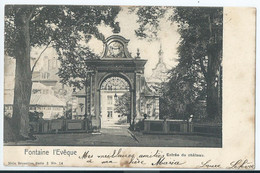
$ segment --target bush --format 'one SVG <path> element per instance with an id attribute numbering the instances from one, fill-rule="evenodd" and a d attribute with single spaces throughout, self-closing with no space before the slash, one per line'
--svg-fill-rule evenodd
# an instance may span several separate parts
<path id="1" fill-rule="evenodd" d="M 32 122 L 37 122 L 39 118 L 39 112 L 35 112 L 37 111 L 33 112 L 29 112 L 29 121 Z"/>
<path id="2" fill-rule="evenodd" d="M 134 127 L 132 123 L 131 126 L 130 125 L 129 130 L 134 131 L 140 131 L 144 130 L 144 119 L 140 119 L 137 123 L 134 124 Z"/>
<path id="3" fill-rule="evenodd" d="M 16 139 L 16 138 L 13 132 L 12 127 L 11 118 L 6 116 L 4 118 L 4 142 L 8 142 L 15 141 Z"/>

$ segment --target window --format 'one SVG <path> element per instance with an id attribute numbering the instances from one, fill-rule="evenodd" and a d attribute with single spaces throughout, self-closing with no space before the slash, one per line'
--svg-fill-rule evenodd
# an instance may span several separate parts
<path id="1" fill-rule="evenodd" d="M 151 104 L 147 104 L 147 114 L 150 115 L 151 113 L 152 105 Z"/>
<path id="2" fill-rule="evenodd" d="M 114 112 L 110 111 L 107 111 L 107 116 L 108 118 L 112 118 L 112 113 Z"/>
<path id="3" fill-rule="evenodd" d="M 60 110 L 60 107 L 53 107 L 53 110 Z"/>
<path id="4" fill-rule="evenodd" d="M 107 98 L 107 104 L 112 105 L 113 103 L 113 99 L 112 101 L 113 97 L 110 95 L 108 95 Z"/>
<path id="5" fill-rule="evenodd" d="M 108 118 L 112 118 L 113 114 L 113 112 L 112 107 L 107 107 L 107 116 Z"/>
<path id="6" fill-rule="evenodd" d="M 50 75 L 48 72 L 44 72 L 40 75 L 42 75 L 42 79 L 48 79 Z"/>

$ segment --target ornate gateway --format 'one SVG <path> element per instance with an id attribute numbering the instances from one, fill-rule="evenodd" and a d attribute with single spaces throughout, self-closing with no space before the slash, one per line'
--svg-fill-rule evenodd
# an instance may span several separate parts
<path id="1" fill-rule="evenodd" d="M 130 123 L 133 123 L 137 120 L 142 118 L 145 113 L 149 112 L 154 118 L 159 116 L 159 96 L 153 93 L 148 87 L 145 80 L 144 75 L 144 67 L 147 61 L 148 60 L 141 59 L 138 52 L 136 57 L 132 57 L 128 51 L 127 46 L 129 41 L 123 37 L 118 35 L 113 35 L 104 40 L 104 49 L 102 57 L 99 59 L 91 59 L 87 60 L 87 66 L 92 68 L 93 72 L 89 74 L 90 76 L 90 81 L 88 86 L 86 86 L 87 96 L 86 95 L 83 97 L 87 97 L 87 101 L 88 105 L 86 111 L 87 116 L 91 116 L 92 121 L 92 125 L 101 128 L 101 90 L 114 90 L 112 89 L 121 90 L 129 90 L 131 99 L 130 108 L 130 119 L 131 119 Z M 114 89 L 113 86 L 117 86 Z M 83 93 L 81 97 L 84 95 Z"/>

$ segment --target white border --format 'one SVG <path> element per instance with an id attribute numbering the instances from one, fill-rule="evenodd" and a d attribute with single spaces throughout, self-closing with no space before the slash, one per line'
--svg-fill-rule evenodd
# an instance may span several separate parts
<path id="1" fill-rule="evenodd" d="M 7 4 L 53 4 L 86 5 L 146 5 L 169 6 L 215 6 L 223 7 L 221 6 L 238 7 L 256 7 L 257 11 L 257 18 L 256 49 L 256 136 L 256 151 L 255 149 L 256 159 L 255 161 L 256 165 L 256 170 L 260 170 L 260 132 L 259 134 L 260 128 L 260 108 L 259 103 L 260 105 L 259 87 L 260 83 L 259 79 L 260 73 L 260 63 L 259 54 L 260 48 L 259 43 L 260 35 L 258 34 L 260 30 L 259 28 L 260 16 L 258 10 L 260 10 L 260 0 L 227 0 L 223 1 L 213 0 L 157 0 L 144 0 L 140 1 L 136 0 L 109 0 L 111 1 L 103 0 L 96 1 L 86 0 L 83 1 L 79 0 L 65 0 L 61 1 L 57 0 L 19 0 L 1 0 L 0 3 L 0 34 L 1 32 L 0 39 L 0 87 L 0 133 L 0 170 L 116 170 L 120 171 L 125 170 L 141 170 L 137 168 L 104 168 L 68 167 L 3 167 L 3 133 L 2 129 L 3 125 L 3 116 L 1 116 L 3 112 L 3 95 L 4 87 L 3 89 L 4 79 L 4 62 L 3 64 L 4 56 L 4 19 L 4 5 Z M 140 169 L 143 170 L 161 170 L 159 169 Z M 170 169 L 161 169 L 164 170 L 172 170 Z M 179 170 L 184 170 L 183 168 Z"/>

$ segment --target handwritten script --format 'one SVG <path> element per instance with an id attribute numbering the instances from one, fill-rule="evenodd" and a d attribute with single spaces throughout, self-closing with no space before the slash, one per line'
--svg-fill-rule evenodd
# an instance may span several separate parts
<path id="1" fill-rule="evenodd" d="M 101 152 L 95 152 L 95 150 L 86 150 L 82 152 L 75 150 L 64 150 L 56 149 L 52 152 L 48 150 L 42 150 L 40 149 L 36 151 L 27 149 L 24 151 L 24 155 L 29 156 L 33 155 L 35 156 L 39 155 L 43 156 L 44 155 L 61 156 L 61 155 L 70 159 L 77 158 L 82 161 L 83 164 L 87 166 L 98 166 L 100 165 L 117 167 L 115 166 L 126 167 L 163 167 L 184 168 L 188 168 L 193 167 L 203 169 L 254 169 L 255 167 L 254 162 L 247 159 L 241 159 L 235 160 L 228 162 L 222 162 L 212 159 L 206 159 L 205 155 L 201 153 L 188 153 L 190 152 L 183 153 L 169 152 L 158 149 L 154 151 L 148 152 L 135 152 L 131 151 L 131 148 L 126 149 L 120 148 L 119 149 L 105 150 Z M 59 160 L 59 162 L 50 160 L 45 163 L 44 161 L 38 162 L 24 162 L 26 163 L 18 162 L 8 162 L 8 165 L 18 166 L 27 164 L 36 165 L 47 166 L 64 165 L 63 161 Z"/>

